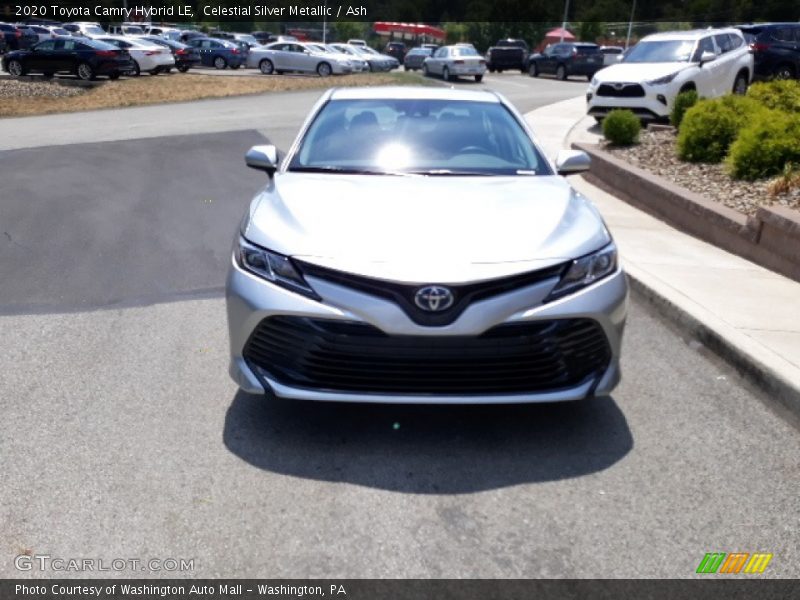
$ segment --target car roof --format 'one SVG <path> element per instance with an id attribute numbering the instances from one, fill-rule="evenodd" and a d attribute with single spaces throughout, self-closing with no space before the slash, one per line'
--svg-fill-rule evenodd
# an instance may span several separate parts
<path id="1" fill-rule="evenodd" d="M 432 87 L 409 87 L 387 86 L 385 87 L 366 87 L 336 88 L 331 91 L 330 99 L 335 100 L 402 99 L 439 100 L 449 100 L 480 102 L 501 103 L 500 99 L 494 92 L 479 90 L 468 90 Z"/>
<path id="2" fill-rule="evenodd" d="M 696 40 L 704 36 L 725 33 L 729 33 L 740 34 L 741 32 L 735 28 L 730 27 L 718 28 L 698 29 L 682 31 L 662 32 L 649 35 L 643 38 L 641 41 L 659 41 L 682 40 Z"/>

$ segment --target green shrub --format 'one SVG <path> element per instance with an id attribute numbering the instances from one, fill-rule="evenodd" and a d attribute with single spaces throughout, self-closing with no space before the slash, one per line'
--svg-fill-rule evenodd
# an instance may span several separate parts
<path id="1" fill-rule="evenodd" d="M 682 120 L 677 141 L 678 156 L 684 161 L 694 162 L 718 163 L 725 157 L 730 146 L 736 138 L 740 129 L 756 115 L 767 110 L 752 98 L 738 95 L 729 95 L 711 100 L 702 100 L 687 110 Z"/>
<path id="2" fill-rule="evenodd" d="M 679 128 L 686 111 L 697 103 L 699 97 L 695 90 L 688 90 L 677 95 L 672 109 L 670 113 L 670 122 L 674 127 Z"/>
<path id="3" fill-rule="evenodd" d="M 737 139 L 731 147 L 727 162 L 730 172 L 735 178 L 750 180 L 767 177 L 782 173 L 788 163 L 800 163 L 800 114 L 775 111 L 764 111 L 754 117 L 752 121 L 741 130 Z"/>
<path id="4" fill-rule="evenodd" d="M 635 143 L 638 139 L 641 128 L 641 124 L 640 120 L 634 113 L 629 110 L 623 109 L 616 109 L 609 112 L 605 118 L 602 125 L 604 137 L 613 145 L 618 146 L 626 146 Z"/>
<path id="5" fill-rule="evenodd" d="M 777 80 L 769 82 L 763 82 L 754 84 L 749 88 L 747 96 L 757 101 L 766 107 L 787 112 L 800 113 L 800 81 L 796 80 Z"/>

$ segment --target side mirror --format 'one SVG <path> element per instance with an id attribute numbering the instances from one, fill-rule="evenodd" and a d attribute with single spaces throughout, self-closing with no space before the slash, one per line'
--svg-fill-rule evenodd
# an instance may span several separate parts
<path id="1" fill-rule="evenodd" d="M 702 64 L 713 61 L 718 57 L 714 52 L 710 51 L 704 51 L 701 55 L 700 60 L 700 64 L 702 67 Z"/>
<path id="2" fill-rule="evenodd" d="M 278 166 L 277 149 L 274 145 L 258 145 L 250 148 L 245 155 L 245 162 L 248 167 L 259 170 L 265 171 L 271 178 L 276 171 Z"/>
<path id="3" fill-rule="evenodd" d="M 558 154 L 555 162 L 556 170 L 559 175 L 568 175 L 587 171 L 590 169 L 591 161 L 590 157 L 584 151 L 566 150 L 561 150 Z"/>

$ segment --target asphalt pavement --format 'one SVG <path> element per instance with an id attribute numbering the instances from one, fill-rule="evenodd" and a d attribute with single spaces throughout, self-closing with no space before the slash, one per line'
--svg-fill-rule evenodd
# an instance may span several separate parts
<path id="1" fill-rule="evenodd" d="M 691 577 L 706 551 L 772 552 L 774 556 L 764 577 L 800 576 L 797 511 L 799 427 L 694 340 L 681 338 L 634 296 L 623 348 L 623 381 L 612 397 L 571 404 L 498 407 L 405 407 L 273 402 L 239 393 L 227 375 L 227 336 L 221 286 L 234 228 L 261 176 L 246 169 L 241 158 L 248 146 L 266 137 L 284 147 L 318 93 L 300 93 L 2 121 L 0 164 L 3 197 L 0 207 L 0 332 L 6 350 L 0 354 L 0 473 L 0 577 L 85 576 L 92 573 L 18 572 L 13 557 L 25 553 L 67 558 L 194 559 L 191 572 L 121 571 L 120 576 L 273 577 Z M 506 73 L 485 80 L 519 102 L 521 111 L 575 95 L 582 86 Z"/>

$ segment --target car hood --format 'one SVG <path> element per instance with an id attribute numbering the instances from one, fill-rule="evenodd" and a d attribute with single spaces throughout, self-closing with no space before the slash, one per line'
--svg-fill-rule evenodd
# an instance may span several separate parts
<path id="1" fill-rule="evenodd" d="M 590 253 L 608 243 L 611 239 L 595 207 L 559 176 L 481 177 L 299 174 L 277 174 L 264 191 L 254 199 L 243 233 L 249 241 L 271 250 L 322 266 L 366 276 L 408 282 L 456 283 L 507 276 L 550 266 Z"/>
<path id="2" fill-rule="evenodd" d="M 598 71 L 595 75 L 596 79 L 601 82 L 629 82 L 648 81 L 660 78 L 690 67 L 693 63 L 681 62 L 669 62 L 667 63 L 621 63 L 612 65 Z"/>

